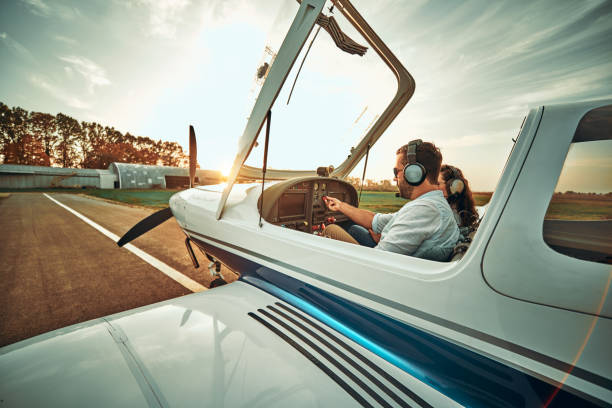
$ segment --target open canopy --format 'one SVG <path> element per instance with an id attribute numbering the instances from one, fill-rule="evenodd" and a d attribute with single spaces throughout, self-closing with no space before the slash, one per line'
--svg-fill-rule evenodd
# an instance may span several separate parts
<path id="1" fill-rule="evenodd" d="M 238 177 L 256 179 L 262 179 L 262 169 L 244 165 L 255 144 L 266 118 L 267 113 L 272 107 L 285 81 L 315 24 L 319 24 L 331 34 L 336 44 L 344 51 L 358 53 L 365 50 L 351 39 L 340 45 L 338 38 L 343 37 L 342 32 L 338 35 L 336 26 L 322 12 L 326 0 L 303 0 L 287 34 L 273 62 L 250 115 L 244 131 L 238 143 L 238 152 L 234 160 L 227 184 L 223 192 L 216 215 L 218 219 L 222 216 L 227 198 Z M 374 144 L 399 113 L 414 93 L 415 85 L 413 78 L 352 5 L 348 0 L 332 0 L 333 4 L 346 18 L 380 57 L 394 74 L 398 85 L 395 95 L 385 110 L 372 125 L 356 147 L 352 149 L 346 160 L 331 173 L 332 177 L 345 178 L 350 173 L 363 157 L 368 149 Z M 316 175 L 316 170 L 304 171 L 267 169 L 266 178 L 281 179 L 309 175 Z"/>

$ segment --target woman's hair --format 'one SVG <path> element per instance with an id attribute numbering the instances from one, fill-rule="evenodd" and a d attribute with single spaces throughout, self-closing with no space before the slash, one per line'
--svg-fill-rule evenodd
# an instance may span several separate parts
<path id="1" fill-rule="evenodd" d="M 446 164 L 442 164 L 440 172 L 445 184 L 444 187 L 447 193 L 447 200 L 451 206 L 455 208 L 461 218 L 461 227 L 470 227 L 478 221 L 478 214 L 475 208 L 475 203 L 467 180 L 463 175 L 460 169 Z M 460 187 L 462 182 L 463 186 L 460 192 L 456 192 L 458 184 Z"/>

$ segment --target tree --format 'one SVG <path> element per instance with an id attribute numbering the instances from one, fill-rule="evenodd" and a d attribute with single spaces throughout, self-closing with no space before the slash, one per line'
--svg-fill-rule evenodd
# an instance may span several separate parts
<path id="1" fill-rule="evenodd" d="M 56 119 L 59 141 L 57 146 L 58 160 L 62 167 L 75 167 L 78 163 L 78 153 L 74 145 L 75 140 L 81 137 L 82 129 L 78 121 L 71 117 L 58 112 Z"/>
<path id="2" fill-rule="evenodd" d="M 135 136 L 129 133 L 124 134 L 112 127 L 105 126 L 92 122 L 79 122 L 70 116 L 60 113 L 55 116 L 39 112 L 29 113 L 18 106 L 12 109 L 0 102 L 0 160 L 7 163 L 45 165 L 59 165 L 65 167 L 98 168 L 106 168 L 113 162 L 119 162 L 188 167 L 188 157 L 178 143 L 152 139 L 144 136 Z"/>
<path id="3" fill-rule="evenodd" d="M 392 184 L 390 180 L 386 179 L 381 181 L 381 187 L 382 191 L 395 191 L 396 189 L 396 187 Z"/>
<path id="4" fill-rule="evenodd" d="M 0 144 L 2 148 L 2 155 L 4 163 L 21 164 L 28 164 L 27 153 L 25 140 L 28 135 L 26 124 L 28 117 L 28 112 L 20 107 L 16 107 L 12 109 L 2 103 L 0 107 Z M 28 144 L 31 144 L 31 140 L 27 140 Z"/>
<path id="5" fill-rule="evenodd" d="M 42 151 L 38 155 L 41 159 L 39 165 L 50 166 L 56 146 L 58 142 L 57 128 L 55 118 L 54 116 L 46 113 L 36 112 L 31 112 L 28 122 L 28 127 L 33 138 L 37 141 L 40 146 Z"/>
<path id="6" fill-rule="evenodd" d="M 10 128 L 10 124 L 12 119 L 12 113 L 10 108 L 5 104 L 0 102 L 0 158 L 4 163 L 6 155 L 6 145 L 10 140 L 9 132 Z"/>
<path id="7" fill-rule="evenodd" d="M 165 141 L 165 142 L 160 141 L 158 144 L 157 150 L 159 153 L 159 158 L 156 164 L 170 166 L 183 167 L 187 167 L 189 163 L 189 157 L 183 152 L 182 148 L 178 143 Z"/>
<path id="8" fill-rule="evenodd" d="M 104 129 L 100 124 L 93 122 L 82 122 L 81 127 L 82 131 L 77 144 L 79 147 L 81 155 L 81 161 L 80 166 L 83 168 L 91 168 L 95 169 L 99 167 L 101 149 L 104 143 Z"/>
<path id="9" fill-rule="evenodd" d="M 19 164 L 41 166 L 50 166 L 50 157 L 45 152 L 44 147 L 41 141 L 28 133 L 23 136 L 19 142 L 20 152 Z"/>

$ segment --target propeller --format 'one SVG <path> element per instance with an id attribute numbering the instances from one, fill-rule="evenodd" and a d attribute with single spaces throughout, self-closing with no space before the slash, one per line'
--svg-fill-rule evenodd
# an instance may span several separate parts
<path id="1" fill-rule="evenodd" d="M 197 160 L 197 151 L 196 138 L 194 129 L 191 124 L 189 127 L 189 170 L 190 184 L 190 188 L 193 188 L 195 184 L 195 180 Z"/>
<path id="2" fill-rule="evenodd" d="M 154 213 L 145 218 L 132 227 L 127 233 L 123 235 L 117 243 L 118 246 L 121 247 L 159 225 L 167 220 L 173 216 L 171 209 L 168 207 Z"/>
<path id="3" fill-rule="evenodd" d="M 142 220 L 132 227 L 127 233 L 123 235 L 117 243 L 118 246 L 121 247 L 161 224 L 173 216 L 172 210 L 168 207 L 152 214 Z M 190 188 L 194 186 L 197 159 L 196 142 L 194 127 L 190 125 L 189 130 L 189 166 Z"/>
<path id="4" fill-rule="evenodd" d="M 129 231 L 122 236 L 116 244 L 121 247 L 144 234 L 154 228 L 171 218 L 173 215 L 171 208 L 168 207 L 154 213 L 145 218 L 132 227 Z M 197 157 L 197 152 L 195 132 L 193 126 L 189 125 L 189 167 L 190 189 L 195 185 L 195 181 Z M 223 285 L 227 283 L 216 268 L 216 278 L 210 284 L 210 288 L 212 288 Z M 187 248 L 190 253 L 195 269 L 199 267 L 189 243 L 189 237 L 186 241 Z M 218 269 L 221 266 L 217 260 L 216 262 L 207 254 L 206 254 L 211 260 L 211 265 L 215 265 Z M 181 322 L 181 327 L 189 318 L 189 313 L 185 313 Z"/>

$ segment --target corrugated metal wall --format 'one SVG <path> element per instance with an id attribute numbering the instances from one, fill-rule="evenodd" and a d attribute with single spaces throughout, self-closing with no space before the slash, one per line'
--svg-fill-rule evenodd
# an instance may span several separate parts
<path id="1" fill-rule="evenodd" d="M 118 175 L 120 188 L 124 189 L 137 188 L 177 188 L 173 185 L 167 187 L 166 180 L 166 176 L 183 177 L 187 177 L 187 183 L 188 185 L 189 170 L 185 168 L 131 164 L 123 163 L 112 163 L 109 169 L 113 169 Z M 197 176 L 201 183 L 206 184 L 215 184 L 221 182 L 221 173 L 216 171 L 198 169 L 196 172 Z"/>
<path id="2" fill-rule="evenodd" d="M 24 189 L 31 188 L 63 187 L 96 187 L 100 188 L 100 178 L 97 176 L 88 176 L 82 177 L 74 176 L 58 180 L 58 176 L 37 174 L 0 174 L 0 188 Z"/>
<path id="3" fill-rule="evenodd" d="M 83 187 L 92 187 L 109 189 L 116 188 L 128 189 L 133 188 L 149 189 L 154 188 L 166 188 L 166 176 L 179 177 L 186 177 L 184 184 L 188 184 L 189 169 L 163 166 L 152 166 L 122 163 L 112 163 L 107 170 L 62 168 L 4 164 L 0 165 L 0 188 L 22 189 L 33 188 L 68 187 L 76 188 Z M 215 184 L 221 182 L 221 172 L 197 169 L 197 177 L 202 184 Z M 178 186 L 169 186 L 173 189 Z"/>
<path id="4" fill-rule="evenodd" d="M 100 180 L 102 174 L 116 179 L 114 172 L 106 170 L 63 168 L 4 164 L 0 166 L 0 188 L 11 188 L 18 189 L 37 188 L 60 187 L 70 187 L 74 188 L 85 187 L 100 187 Z"/>

